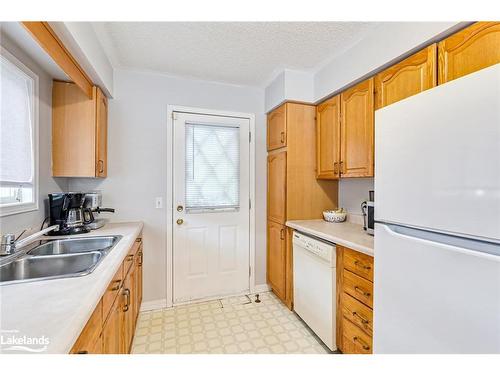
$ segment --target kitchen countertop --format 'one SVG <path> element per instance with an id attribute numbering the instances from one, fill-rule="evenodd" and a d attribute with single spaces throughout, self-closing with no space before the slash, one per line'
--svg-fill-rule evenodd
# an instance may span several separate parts
<path id="1" fill-rule="evenodd" d="M 0 332 L 5 343 L 7 331 L 15 330 L 15 337 L 44 337 L 50 340 L 44 353 L 68 353 L 72 347 L 94 310 L 126 255 L 143 228 L 143 222 L 130 222 L 128 223 L 108 223 L 103 228 L 84 234 L 71 236 L 71 238 L 80 237 L 115 235 L 123 235 L 120 240 L 91 274 L 85 276 L 33 282 L 25 282 L 0 286 Z M 4 350 L 11 345 L 3 344 L 0 348 L 0 353 L 30 353 L 24 350 L 10 351 Z"/>
<path id="2" fill-rule="evenodd" d="M 363 226 L 358 224 L 348 222 L 336 223 L 327 222 L 321 219 L 315 220 L 295 220 L 286 222 L 286 226 L 287 226 L 305 234 L 309 234 L 316 237 L 344 246 L 371 256 L 374 256 L 374 237 L 368 234 L 363 230 Z"/>

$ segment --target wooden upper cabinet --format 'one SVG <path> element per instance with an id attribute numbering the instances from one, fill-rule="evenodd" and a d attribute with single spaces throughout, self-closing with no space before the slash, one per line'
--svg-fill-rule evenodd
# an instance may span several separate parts
<path id="1" fill-rule="evenodd" d="M 270 221 L 268 221 L 267 227 L 268 231 L 267 238 L 268 242 L 267 244 L 268 248 L 267 255 L 267 279 L 274 292 L 280 298 L 284 300 L 286 296 L 286 228 L 284 225 Z"/>
<path id="2" fill-rule="evenodd" d="M 318 105 L 316 111 L 316 175 L 318 179 L 338 179 L 340 176 L 339 170 L 340 154 L 340 129 L 341 125 L 340 94 Z"/>
<path id="3" fill-rule="evenodd" d="M 73 83 L 54 81 L 52 105 L 53 109 L 52 128 L 52 175 L 56 177 L 105 177 L 107 173 L 107 100 L 101 90 L 97 87 L 93 86 L 93 95 L 90 100 L 79 87 Z"/>
<path id="4" fill-rule="evenodd" d="M 286 146 L 286 130 L 287 126 L 286 125 L 287 121 L 286 116 L 286 103 L 269 113 L 267 120 L 267 147 L 268 151 L 280 148 Z"/>
<path id="5" fill-rule="evenodd" d="M 437 45 L 433 44 L 381 72 L 375 76 L 375 100 L 376 110 L 436 86 L 437 82 Z"/>
<path id="6" fill-rule="evenodd" d="M 500 22 L 478 22 L 454 34 L 440 42 L 438 46 L 439 84 L 447 82 L 482 69 L 495 64 L 500 63 Z"/>
<path id="7" fill-rule="evenodd" d="M 268 163 L 268 219 L 279 223 L 284 224 L 286 220 L 286 179 L 287 157 L 286 151 L 279 152 L 269 155 L 267 159 Z"/>
<path id="8" fill-rule="evenodd" d="M 373 177 L 374 171 L 374 83 L 372 77 L 341 93 L 341 168 L 340 166 L 342 177 Z"/>

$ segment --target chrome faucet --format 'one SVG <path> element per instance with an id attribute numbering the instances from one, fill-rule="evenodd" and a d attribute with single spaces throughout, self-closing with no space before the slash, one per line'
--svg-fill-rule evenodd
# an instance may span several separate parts
<path id="1" fill-rule="evenodd" d="M 19 249 L 23 247 L 36 240 L 45 234 L 53 230 L 55 231 L 59 230 L 59 225 L 53 225 L 37 232 L 25 238 L 20 240 L 16 240 L 14 234 L 6 234 L 1 236 L 0 252 L 0 256 L 12 255 Z"/>

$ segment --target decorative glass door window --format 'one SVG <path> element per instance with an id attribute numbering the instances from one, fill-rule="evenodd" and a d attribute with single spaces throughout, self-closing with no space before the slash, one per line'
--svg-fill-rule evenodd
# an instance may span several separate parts
<path id="1" fill-rule="evenodd" d="M 226 210 L 239 210 L 240 176 L 240 156 L 239 127 L 233 126 L 213 125 L 186 123 L 185 130 L 186 151 L 185 166 L 185 203 L 187 211 Z"/>

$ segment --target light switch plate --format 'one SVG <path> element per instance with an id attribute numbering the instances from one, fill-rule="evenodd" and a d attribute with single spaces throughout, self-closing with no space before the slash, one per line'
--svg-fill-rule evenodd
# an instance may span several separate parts
<path id="1" fill-rule="evenodd" d="M 161 197 L 156 197 L 155 202 L 155 208 L 159 209 L 163 208 L 163 198 Z"/>

